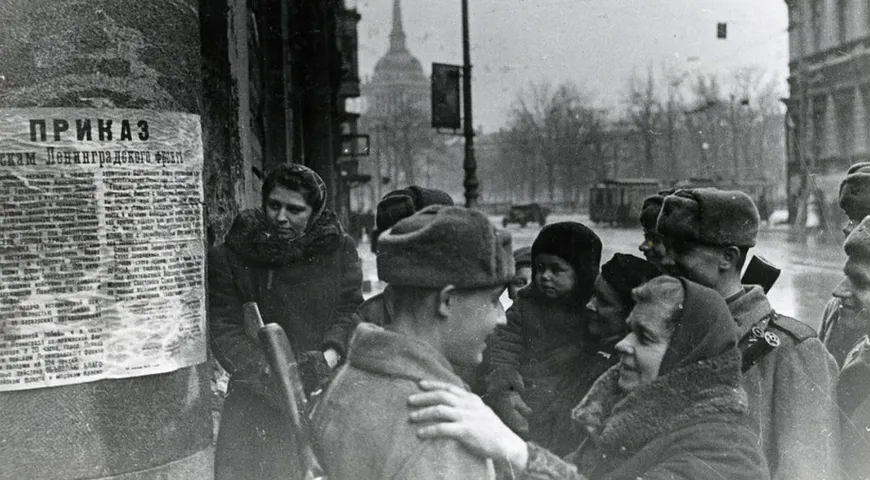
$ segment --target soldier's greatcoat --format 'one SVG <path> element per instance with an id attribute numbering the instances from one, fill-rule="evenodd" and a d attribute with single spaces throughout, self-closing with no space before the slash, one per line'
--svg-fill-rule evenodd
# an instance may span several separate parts
<path id="1" fill-rule="evenodd" d="M 350 345 L 347 364 L 341 367 L 314 413 L 313 430 L 319 456 L 328 478 L 333 479 L 383 480 L 392 479 L 486 479 L 494 476 L 491 462 L 478 457 L 454 440 L 446 439 L 421 440 L 416 433 L 418 427 L 408 421 L 408 396 L 421 391 L 417 383 L 423 379 L 436 380 L 459 386 L 464 386 L 446 358 L 429 344 L 405 334 L 389 331 L 368 323 L 363 323 L 358 326 Z"/>
<path id="2" fill-rule="evenodd" d="M 763 448 L 770 470 L 771 478 L 779 480 L 839 478 L 839 415 L 836 404 L 837 363 L 820 341 L 812 328 L 793 319 L 775 314 L 760 286 L 744 286 L 744 291 L 726 300 L 744 339 L 754 325 L 777 334 L 781 343 L 744 374 L 743 384 L 748 394 L 750 407 L 756 418 Z"/>

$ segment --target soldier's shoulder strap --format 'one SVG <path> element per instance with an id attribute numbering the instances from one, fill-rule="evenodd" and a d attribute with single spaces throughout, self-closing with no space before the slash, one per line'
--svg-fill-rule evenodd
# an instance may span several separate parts
<path id="1" fill-rule="evenodd" d="M 776 331 L 785 333 L 796 342 L 799 343 L 811 338 L 818 337 L 817 332 L 810 326 L 796 319 L 780 314 L 776 314 L 771 317 L 769 324 L 770 328 Z"/>

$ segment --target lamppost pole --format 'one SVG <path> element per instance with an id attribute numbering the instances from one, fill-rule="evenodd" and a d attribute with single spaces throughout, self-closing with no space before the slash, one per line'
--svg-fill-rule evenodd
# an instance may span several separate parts
<path id="1" fill-rule="evenodd" d="M 476 162 L 474 152 L 474 132 L 472 114 L 471 73 L 468 10 L 468 0 L 462 0 L 462 24 L 463 46 L 463 99 L 464 121 L 465 153 L 465 157 L 463 166 L 465 174 L 463 185 L 465 189 L 466 208 L 476 208 L 478 201 L 478 189 L 479 183 L 476 177 Z"/>

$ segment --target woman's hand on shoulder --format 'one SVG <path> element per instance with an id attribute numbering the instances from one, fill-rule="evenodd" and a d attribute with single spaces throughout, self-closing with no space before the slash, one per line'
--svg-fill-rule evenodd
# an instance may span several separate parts
<path id="1" fill-rule="evenodd" d="M 418 384 L 424 392 L 411 395 L 407 401 L 412 410 L 409 416 L 411 422 L 420 425 L 417 431 L 418 436 L 424 439 L 447 438 L 459 441 L 476 454 L 510 466 L 514 472 L 524 472 L 528 458 L 528 448 L 525 442 L 501 421 L 495 413 L 476 395 L 452 384 L 422 379 Z"/>

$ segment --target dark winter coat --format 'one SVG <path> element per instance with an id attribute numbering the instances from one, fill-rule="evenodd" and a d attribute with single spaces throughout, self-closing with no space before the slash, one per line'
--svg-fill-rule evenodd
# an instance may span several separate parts
<path id="1" fill-rule="evenodd" d="M 456 375 L 447 359 L 430 345 L 412 337 L 363 322 L 357 329 L 350 346 L 347 364 L 342 366 L 314 413 L 313 432 L 318 452 L 326 474 L 332 480 L 476 479 L 493 478 L 492 462 L 477 457 L 454 440 L 446 439 L 421 440 L 416 434 L 416 427 L 408 421 L 407 398 L 420 391 L 418 381 L 424 379 L 436 380 L 463 387 L 463 381 Z"/>
<path id="2" fill-rule="evenodd" d="M 564 480 L 597 479 L 618 480 L 733 479 L 757 480 L 768 478 L 768 473 L 749 420 L 746 395 L 740 386 L 739 366 L 741 357 L 735 348 L 719 357 L 698 362 L 674 371 L 649 384 L 641 386 L 626 396 L 618 393 L 619 366 L 613 367 L 597 381 L 575 413 L 575 418 L 595 432 L 581 447 L 564 461 L 534 444 L 530 444 L 527 470 L 524 478 L 531 480 Z"/>
<path id="3" fill-rule="evenodd" d="M 819 338 L 841 367 L 851 348 L 865 335 L 870 335 L 870 314 L 863 311 L 853 316 L 844 316 L 841 307 L 841 302 L 839 298 L 833 297 L 828 302 L 823 313 L 822 324 L 819 334 Z"/>
<path id="4" fill-rule="evenodd" d="M 256 300 L 265 323 L 277 323 L 283 327 L 297 356 L 332 348 L 344 355 L 349 335 L 359 321 L 357 310 L 362 303 L 360 262 L 352 239 L 344 233 L 334 214 L 324 211 L 301 237 L 289 241 L 270 234 L 261 210 L 249 210 L 238 215 L 223 245 L 210 249 L 208 260 L 210 345 L 215 356 L 231 376 L 216 449 L 217 478 L 283 478 L 291 467 L 283 462 L 288 456 L 280 454 L 291 447 L 286 425 L 279 422 L 280 411 L 267 393 L 268 382 L 264 374 L 266 359 L 260 347 L 246 334 L 242 319 L 242 304 Z"/>
<path id="5" fill-rule="evenodd" d="M 776 333 L 780 340 L 780 345 L 745 373 L 743 385 L 748 394 L 750 407 L 756 419 L 771 478 L 779 480 L 839 478 L 839 417 L 836 402 L 837 363 L 819 340 L 812 328 L 793 319 L 775 314 L 760 286 L 744 286 L 743 292 L 726 300 L 744 341 L 753 325 Z"/>
<path id="6" fill-rule="evenodd" d="M 531 285 L 520 291 L 514 304 L 507 310 L 507 325 L 499 326 L 489 340 L 487 357 L 491 367 L 486 380 L 487 392 L 484 399 L 498 411 L 498 400 L 511 391 L 518 392 L 533 412 L 528 418 L 529 430 L 527 438 L 559 454 L 567 454 L 573 450 L 582 436 L 577 433 L 569 421 L 571 409 L 582 399 L 596 378 L 615 362 L 615 357 L 602 356 L 587 331 L 588 318 L 593 313 L 580 304 L 548 299 Z"/>

